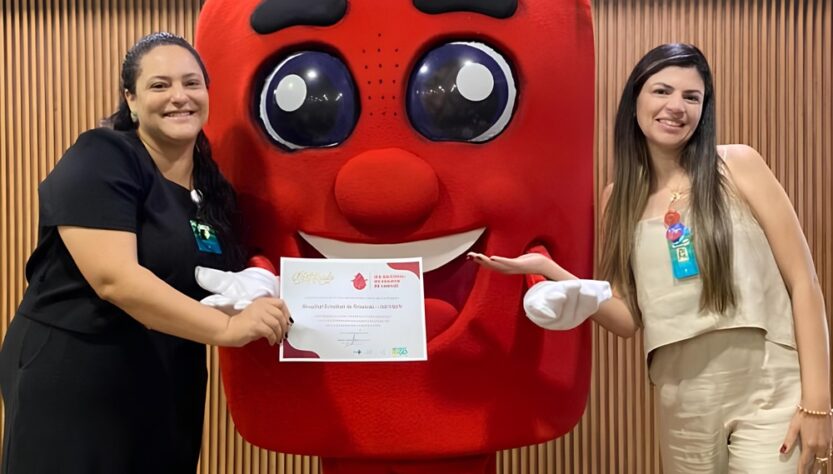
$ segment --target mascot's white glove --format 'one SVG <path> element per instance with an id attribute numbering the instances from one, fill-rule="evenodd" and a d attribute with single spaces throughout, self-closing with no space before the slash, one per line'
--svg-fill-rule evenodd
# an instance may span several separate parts
<path id="1" fill-rule="evenodd" d="M 524 308 L 528 318 L 537 325 L 543 328 L 553 330 L 567 330 L 575 328 L 598 310 L 600 304 L 610 298 L 612 294 L 609 283 L 605 281 L 589 280 L 564 280 L 562 281 L 545 281 L 537 283 L 526 292 L 524 299 Z"/>
<path id="2" fill-rule="evenodd" d="M 201 303 L 221 310 L 230 314 L 236 313 L 243 310 L 255 299 L 262 297 L 276 297 L 279 293 L 279 278 L 266 269 L 255 267 L 250 267 L 238 272 L 229 272 L 198 266 L 195 270 L 195 277 L 197 282 L 202 288 L 215 294 L 202 299 Z"/>

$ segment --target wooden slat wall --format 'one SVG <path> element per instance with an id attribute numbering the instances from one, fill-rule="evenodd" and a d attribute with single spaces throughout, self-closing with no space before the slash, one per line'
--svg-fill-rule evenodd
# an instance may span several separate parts
<path id="1" fill-rule="evenodd" d="M 794 203 L 814 257 L 828 308 L 833 308 L 833 110 L 833 5 L 827 0 L 594 0 L 597 49 L 597 118 L 596 123 L 597 191 L 608 181 L 612 143 L 612 125 L 619 94 L 630 68 L 643 53 L 660 42 L 683 41 L 696 43 L 708 56 L 715 72 L 718 100 L 720 142 L 747 142 L 762 152 Z M 4 334 L 25 287 L 22 268 L 36 240 L 37 185 L 80 132 L 92 127 L 113 109 L 117 101 L 117 69 L 127 47 L 141 35 L 154 30 L 170 30 L 191 39 L 201 0 L 3 0 L 0 21 L 0 296 L 0 334 Z M 653 427 L 652 394 L 644 371 L 641 338 L 622 340 L 599 328 L 595 329 L 593 385 L 585 416 L 573 432 L 555 442 L 500 453 L 498 471 L 505 474 L 562 473 L 618 473 L 653 474 L 661 472 Z M 321 471 L 317 459 L 266 452 L 244 443 L 234 431 L 218 379 L 216 351 L 210 353 L 210 379 L 201 473 L 315 474 Z"/>

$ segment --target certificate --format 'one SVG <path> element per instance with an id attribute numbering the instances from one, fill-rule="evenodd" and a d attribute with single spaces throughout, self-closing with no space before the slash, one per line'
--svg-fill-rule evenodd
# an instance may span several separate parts
<path id="1" fill-rule="evenodd" d="M 287 338 L 280 346 L 279 359 L 285 361 L 331 362 L 363 361 L 423 361 L 427 359 L 425 319 L 421 258 L 397 259 L 326 259 L 282 258 L 280 264 L 280 291 L 294 321 Z"/>

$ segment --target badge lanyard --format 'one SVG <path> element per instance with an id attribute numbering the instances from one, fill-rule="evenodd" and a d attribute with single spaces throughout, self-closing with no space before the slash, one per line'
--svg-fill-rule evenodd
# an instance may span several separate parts
<path id="1" fill-rule="evenodd" d="M 196 219 L 190 219 L 190 224 L 195 240 L 197 247 L 200 252 L 211 253 L 221 255 L 222 251 L 216 232 L 210 225 L 203 223 Z M 202 201 L 202 193 L 197 190 L 191 190 L 191 200 L 197 205 L 198 209 Z"/>
<path id="2" fill-rule="evenodd" d="M 699 269 L 696 258 L 691 231 L 688 227 L 681 222 L 681 215 L 674 207 L 675 202 L 681 199 L 683 193 L 679 192 L 672 192 L 668 210 L 664 217 L 664 223 L 666 227 L 666 237 L 671 260 L 673 274 L 675 279 L 683 279 L 693 277 L 699 275 Z"/>

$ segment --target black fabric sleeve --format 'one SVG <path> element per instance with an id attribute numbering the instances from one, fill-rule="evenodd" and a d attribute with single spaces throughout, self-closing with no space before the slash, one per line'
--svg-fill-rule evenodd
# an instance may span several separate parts
<path id="1" fill-rule="evenodd" d="M 81 134 L 75 144 L 70 147 L 40 186 L 41 212 L 41 226 L 60 226 L 64 225 L 136 232 L 143 201 L 147 193 L 146 187 L 150 184 L 153 170 L 149 157 L 140 156 L 139 150 L 131 143 L 125 133 L 106 129 L 95 129 Z"/>

